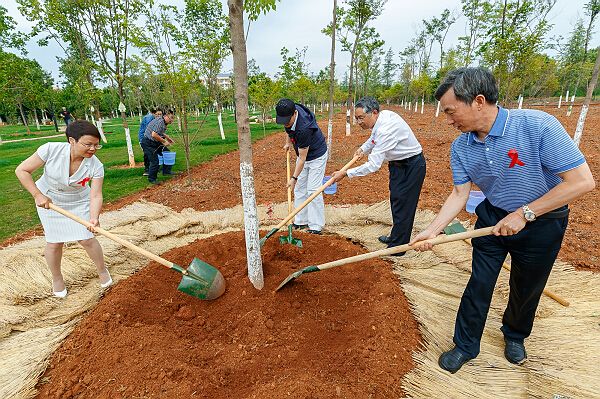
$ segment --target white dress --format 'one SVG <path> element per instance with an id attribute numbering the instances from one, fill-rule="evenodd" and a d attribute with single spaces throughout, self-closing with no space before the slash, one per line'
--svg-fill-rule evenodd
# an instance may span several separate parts
<path id="1" fill-rule="evenodd" d="M 73 175 L 69 177 L 70 155 L 70 143 L 49 142 L 38 148 L 37 153 L 45 162 L 43 175 L 36 181 L 36 185 L 41 192 L 52 200 L 54 204 L 86 220 L 90 220 L 90 181 L 95 178 L 102 178 L 104 174 L 103 165 L 95 155 L 90 158 L 84 158 L 78 169 Z M 40 219 L 44 229 L 45 236 L 47 243 L 58 243 L 88 239 L 94 236 L 86 227 L 64 216 L 53 210 L 36 207 Z"/>

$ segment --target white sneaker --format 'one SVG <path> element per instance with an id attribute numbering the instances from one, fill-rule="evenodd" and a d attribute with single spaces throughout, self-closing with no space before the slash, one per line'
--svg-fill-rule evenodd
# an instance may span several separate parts
<path id="1" fill-rule="evenodd" d="M 53 291 L 54 296 L 60 298 L 65 298 L 67 295 L 67 290 L 66 288 L 61 291 L 57 292 L 58 291 Z"/>

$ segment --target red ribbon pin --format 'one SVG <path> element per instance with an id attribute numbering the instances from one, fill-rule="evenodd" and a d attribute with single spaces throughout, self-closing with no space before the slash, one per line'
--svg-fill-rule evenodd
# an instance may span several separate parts
<path id="1" fill-rule="evenodd" d="M 373 139 L 371 140 L 372 144 L 376 144 L 375 140 Z"/>
<path id="2" fill-rule="evenodd" d="M 92 179 L 89 177 L 85 177 L 84 179 L 76 183 L 76 184 L 80 184 L 83 188 L 84 187 L 86 183 L 90 181 Z"/>
<path id="3" fill-rule="evenodd" d="M 522 166 L 526 165 L 518 158 L 518 153 L 516 149 L 511 149 L 508 151 L 508 155 L 511 159 L 511 162 L 509 166 L 509 168 L 513 168 L 516 165 Z"/>

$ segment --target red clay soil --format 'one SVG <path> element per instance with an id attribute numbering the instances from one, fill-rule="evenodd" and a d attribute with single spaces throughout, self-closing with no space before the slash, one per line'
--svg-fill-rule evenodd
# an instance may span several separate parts
<path id="1" fill-rule="evenodd" d="M 186 177 L 182 176 L 157 187 L 153 187 L 110 205 L 104 209 L 117 209 L 141 198 L 165 204 L 177 210 L 189 207 L 202 211 L 231 207 L 241 203 L 239 172 L 239 152 L 234 152 L 216 158 L 212 161 L 194 168 L 192 172 L 192 184 L 188 186 Z M 392 107 L 409 123 L 422 145 L 427 162 L 427 172 L 418 207 L 438 212 L 451 190 L 451 173 L 449 167 L 449 147 L 459 132 L 445 124 L 444 117 L 434 118 L 435 109 L 427 106 L 424 114 L 407 111 L 399 107 Z M 598 204 L 600 200 L 599 190 L 595 190 L 572 204 L 569 225 L 559 258 L 581 269 L 600 271 L 600 229 L 596 223 L 599 219 Z M 284 133 L 272 135 L 255 143 L 253 147 L 253 160 L 258 204 L 286 201 L 285 180 L 285 154 L 281 148 L 285 138 Z M 387 167 L 383 167 L 379 172 L 362 178 L 346 179 L 338 185 L 338 193 L 326 196 L 326 204 L 370 204 L 389 197 Z M 337 114 L 334 123 L 334 138 L 332 158 L 327 167 L 328 174 L 339 169 L 350 160 L 355 149 L 366 140 L 368 134 L 355 125 L 351 137 L 345 137 L 345 115 Z M 600 129 L 600 106 L 594 106 L 588 113 L 581 147 L 597 181 L 600 177 L 600 137 L 597 133 Z M 532 106 L 555 115 L 571 135 L 575 131 L 579 110 L 576 106 L 571 117 L 566 117 L 564 108 Z M 474 217 L 463 211 L 458 217 L 475 221 Z M 327 121 L 322 119 L 319 123 L 323 131 L 327 132 Z"/>
<path id="2" fill-rule="evenodd" d="M 95 309 L 89 313 L 52 357 L 50 366 L 41 380 L 38 398 L 260 398 L 387 398 L 405 396 L 400 386 L 402 377 L 414 367 L 411 352 L 418 349 L 421 341 L 418 327 L 396 277 L 387 262 L 376 259 L 302 276 L 277 293 L 273 291 L 283 279 L 298 268 L 362 253 L 364 249 L 336 235 L 315 236 L 304 233 L 294 233 L 304 241 L 304 248 L 279 244 L 277 237 L 270 239 L 263 249 L 265 288 L 261 291 L 254 289 L 247 278 L 244 237 L 241 231 L 211 237 L 165 253 L 164 257 L 184 266 L 188 265 L 195 254 L 222 272 L 228 284 L 225 295 L 209 303 L 176 291 L 180 275 L 154 263 L 111 289 Z"/>

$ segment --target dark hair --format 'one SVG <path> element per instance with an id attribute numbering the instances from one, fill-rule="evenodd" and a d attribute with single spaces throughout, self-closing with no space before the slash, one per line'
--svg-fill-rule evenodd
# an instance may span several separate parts
<path id="1" fill-rule="evenodd" d="M 469 105 L 472 103 L 476 96 L 481 95 L 485 97 L 487 103 L 492 104 L 496 104 L 498 97 L 498 90 L 495 78 L 489 70 L 481 67 L 463 67 L 450 71 L 438 88 L 435 93 L 435 98 L 439 101 L 444 94 L 452 87 L 457 99 Z"/>
<path id="2" fill-rule="evenodd" d="M 67 139 L 74 138 L 76 142 L 82 137 L 87 135 L 92 136 L 98 139 L 102 139 L 96 126 L 89 122 L 85 120 L 76 120 L 67 126 L 66 133 Z"/>
<path id="3" fill-rule="evenodd" d="M 149 109 L 150 113 L 154 114 L 160 109 L 153 107 Z"/>
<path id="4" fill-rule="evenodd" d="M 175 111 L 173 109 L 167 108 L 162 111 L 163 113 L 163 115 L 170 115 L 168 114 L 174 115 L 175 113 Z"/>
<path id="5" fill-rule="evenodd" d="M 366 96 L 358 100 L 355 104 L 355 108 L 363 108 L 364 112 L 366 113 L 370 113 L 374 110 L 380 111 L 380 107 L 378 102 L 372 97 Z"/>

